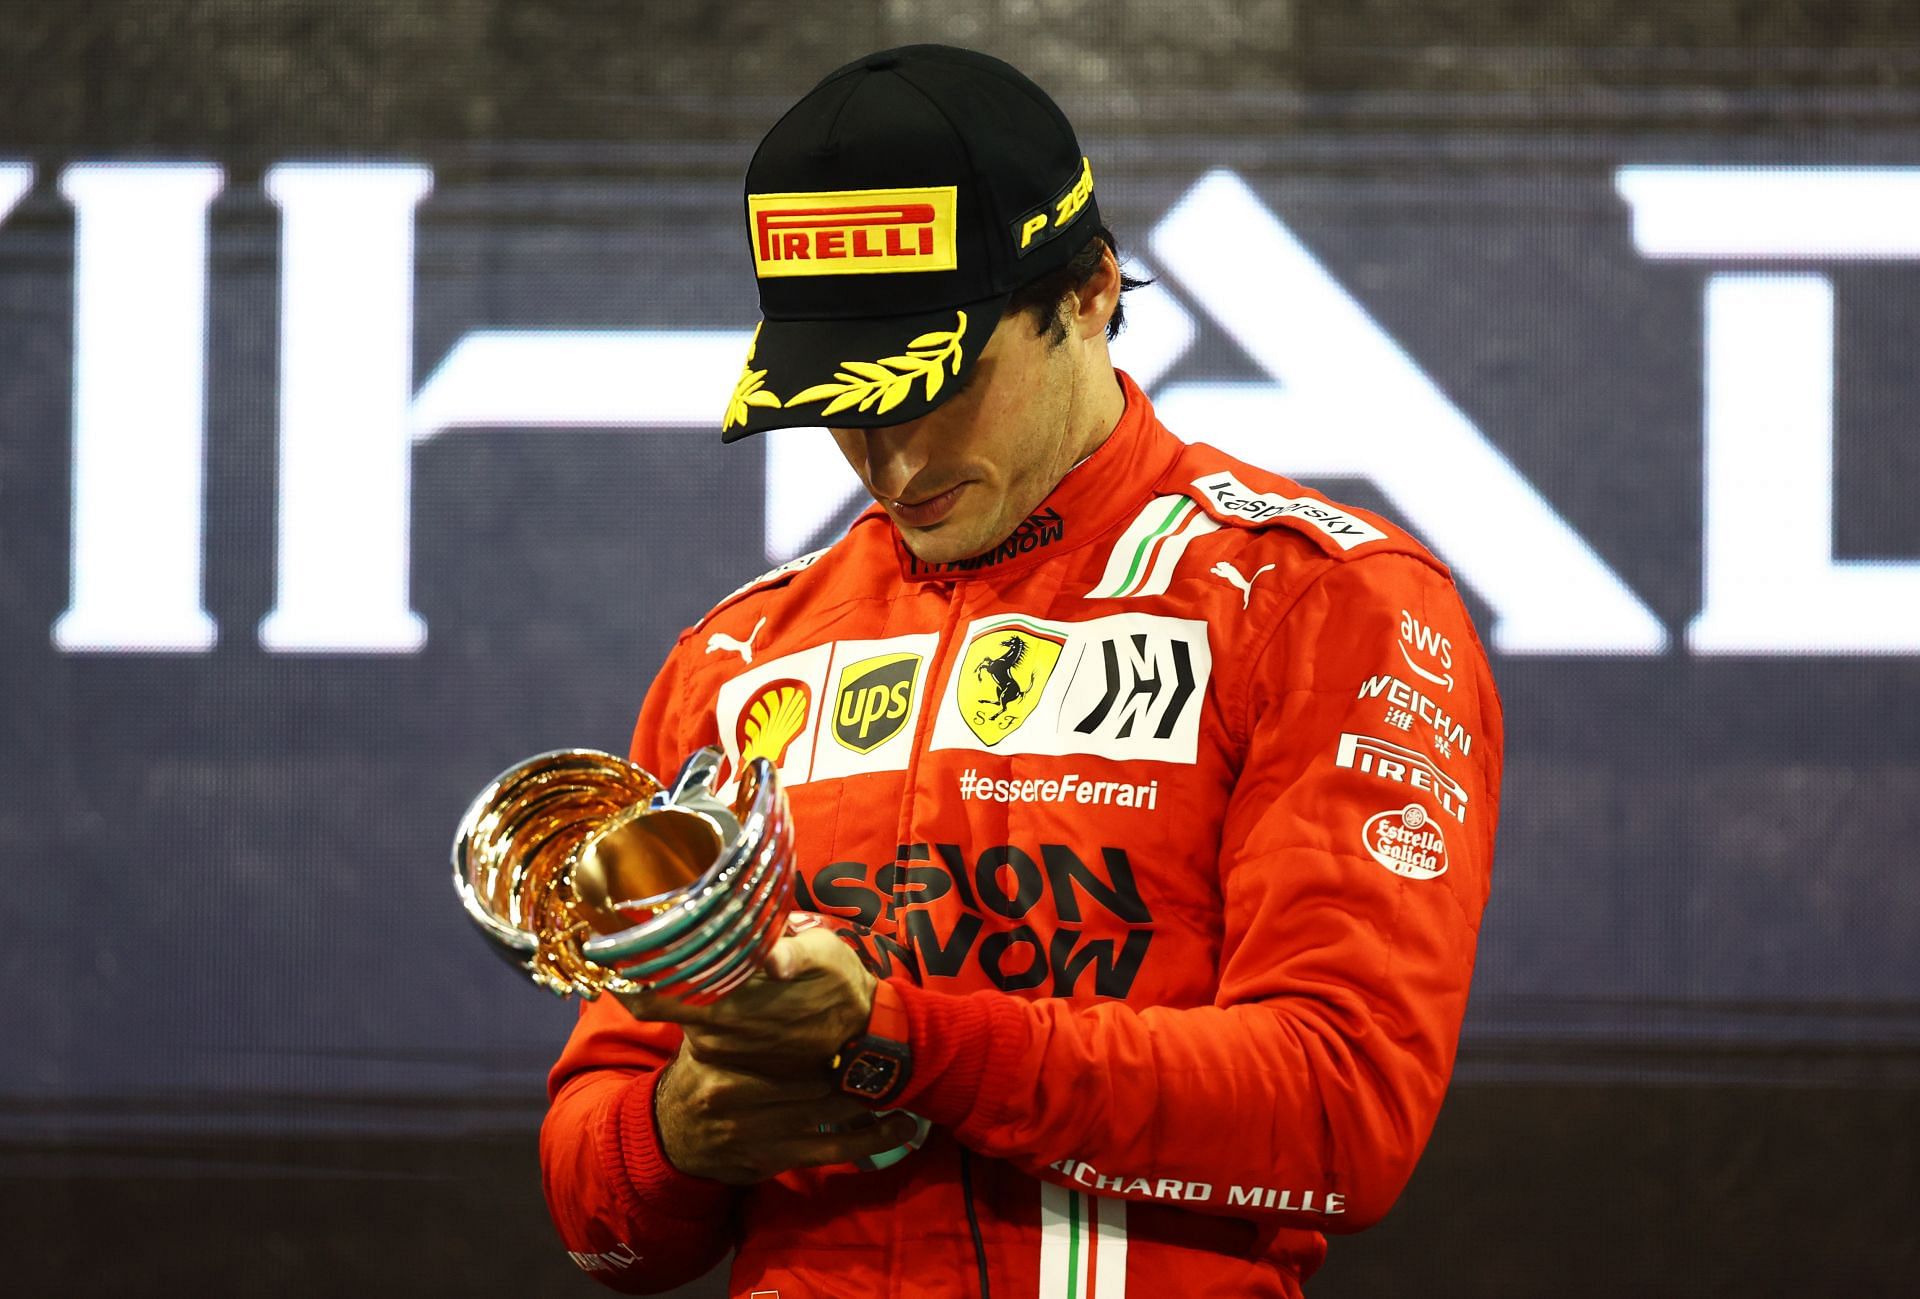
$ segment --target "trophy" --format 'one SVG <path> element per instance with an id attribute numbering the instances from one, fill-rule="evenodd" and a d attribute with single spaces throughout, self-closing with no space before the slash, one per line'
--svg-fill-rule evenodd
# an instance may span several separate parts
<path id="1" fill-rule="evenodd" d="M 534 756 L 501 773 L 481 791 L 460 821 L 452 850 L 454 885 L 469 916 L 500 953 L 539 984 L 561 996 L 648 993 L 698 1005 L 715 1001 L 753 976 L 786 928 L 793 895 L 793 823 L 773 766 L 761 757 L 746 763 L 731 802 L 723 801 L 714 786 L 722 754 L 709 746 L 689 756 L 670 788 L 633 762 L 597 750 L 569 749 Z"/>
<path id="2" fill-rule="evenodd" d="M 693 753 L 669 788 L 637 764 L 600 750 L 569 749 L 534 756 L 501 773 L 479 793 L 459 823 L 452 850 L 454 884 L 466 912 L 497 951 L 541 986 L 561 996 L 648 993 L 708 1005 L 749 980 L 782 935 L 821 919 L 793 914 L 793 827 L 774 765 L 759 757 L 746 763 L 731 803 L 722 800 L 714 786 L 722 755 L 711 746 Z M 931 1126 L 921 1118 L 915 1135 L 901 1147 L 853 1161 L 867 1171 L 891 1167 L 925 1142 Z"/>

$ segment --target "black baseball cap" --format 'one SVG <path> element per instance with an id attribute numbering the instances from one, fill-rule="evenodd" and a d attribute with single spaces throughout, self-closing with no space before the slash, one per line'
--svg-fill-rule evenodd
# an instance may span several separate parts
<path id="1" fill-rule="evenodd" d="M 745 211 L 763 318 L 722 422 L 724 442 L 788 426 L 878 427 L 912 420 L 929 412 L 961 387 L 1016 288 L 1064 267 L 1100 224 L 1090 167 L 1064 114 L 1045 92 L 1009 64 L 978 52 L 942 45 L 911 45 L 870 54 L 829 74 L 778 121 L 763 139 L 746 172 Z"/>

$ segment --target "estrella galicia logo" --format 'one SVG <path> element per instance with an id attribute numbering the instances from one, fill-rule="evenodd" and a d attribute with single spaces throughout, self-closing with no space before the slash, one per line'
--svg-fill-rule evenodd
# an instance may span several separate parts
<path id="1" fill-rule="evenodd" d="M 923 656 L 913 653 L 890 653 L 851 663 L 841 671 L 836 698 L 833 733 L 837 743 L 857 753 L 868 754 L 900 733 L 912 711 L 912 701 Z"/>
<path id="2" fill-rule="evenodd" d="M 1004 619 L 973 637 L 962 658 L 964 669 L 958 689 L 963 720 L 980 741 L 992 747 L 1021 726 L 1033 713 L 1066 643 L 1065 631 L 1020 618 Z"/>

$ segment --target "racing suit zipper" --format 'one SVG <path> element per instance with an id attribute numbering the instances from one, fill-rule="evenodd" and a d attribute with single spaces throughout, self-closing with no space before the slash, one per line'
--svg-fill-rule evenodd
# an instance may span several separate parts
<path id="1" fill-rule="evenodd" d="M 971 1176 L 971 1153 L 965 1146 L 958 1146 L 961 1187 L 979 1273 L 979 1294 L 982 1299 L 990 1299 L 990 1284 L 984 1242 L 972 1191 Z"/>
<path id="2" fill-rule="evenodd" d="M 928 693 L 918 721 L 909 769 L 903 786 L 903 800 L 898 827 L 896 862 L 905 857 L 915 840 L 913 829 L 921 762 L 942 702 L 950 685 L 948 678 L 957 668 L 962 648 L 958 634 L 965 615 L 964 582 L 954 581 L 946 584 L 946 606 L 933 662 L 929 667 L 927 682 Z M 983 1235 L 973 1194 L 970 1151 L 956 1143 L 959 1157 L 960 1188 L 976 1260 L 981 1299 L 990 1299 L 989 1269 Z M 893 910 L 892 932 L 897 941 L 901 924 L 897 908 Z"/>
<path id="3" fill-rule="evenodd" d="M 916 725 L 911 756 L 902 787 L 902 799 L 896 837 L 896 866 L 904 859 L 913 843 L 914 822 L 921 765 L 948 683 L 947 679 L 960 655 L 956 634 L 964 615 L 963 585 L 956 581 L 946 583 L 946 603 L 933 662 L 928 666 L 927 691 Z M 887 912 L 891 934 L 897 941 L 900 925 L 897 896 L 889 899 Z"/>

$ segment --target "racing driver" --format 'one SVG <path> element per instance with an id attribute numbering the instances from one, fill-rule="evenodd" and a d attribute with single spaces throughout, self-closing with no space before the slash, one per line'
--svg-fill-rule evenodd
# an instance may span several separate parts
<path id="1" fill-rule="evenodd" d="M 839 542 L 749 582 L 682 634 L 643 703 L 631 756 L 667 776 L 699 745 L 723 748 L 730 772 L 759 757 L 777 766 L 796 818 L 798 906 L 831 922 L 781 940 L 763 976 L 708 1009 L 612 995 L 587 1004 L 551 1079 L 541 1158 L 549 1207 L 575 1263 L 616 1290 L 659 1293 L 701 1276 L 731 1250 L 731 1296 L 1294 1296 L 1325 1256 L 1325 1237 L 1377 1222 L 1406 1183 L 1434 1122 L 1453 1064 L 1493 855 L 1502 751 L 1501 712 L 1484 654 L 1446 569 L 1397 526 L 1163 428 L 1142 390 L 1108 357 L 1127 287 L 1096 200 L 1093 167 L 1052 99 L 1005 62 L 946 46 L 912 46 L 869 55 L 827 76 L 770 129 L 748 167 L 744 214 L 764 317 L 723 416 L 722 440 L 823 424 L 874 500 Z"/>

